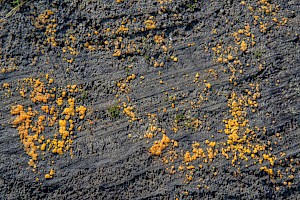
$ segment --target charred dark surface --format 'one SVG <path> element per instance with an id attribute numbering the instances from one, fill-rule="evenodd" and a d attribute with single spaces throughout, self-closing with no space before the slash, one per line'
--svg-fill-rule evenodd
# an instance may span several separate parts
<path id="1" fill-rule="evenodd" d="M 300 155 L 300 52 L 299 43 L 300 5 L 299 1 L 270 1 L 280 6 L 280 10 L 277 14 L 278 19 L 283 17 L 287 18 L 287 24 L 280 26 L 269 26 L 266 34 L 260 31 L 259 25 L 253 25 L 253 13 L 239 1 L 209 1 L 175 0 L 171 3 L 161 4 L 155 0 L 125 0 L 122 4 L 111 0 L 103 1 L 55 1 L 31 1 L 25 4 L 14 15 L 4 18 L 13 7 L 9 2 L 3 1 L 0 5 L 0 14 L 3 18 L 0 23 L 0 67 L 7 69 L 17 67 L 10 72 L 0 73 L 0 199 L 189 199 L 299 199 L 300 183 L 299 167 Z M 161 162 L 161 157 L 150 155 L 149 149 L 155 140 L 160 140 L 160 135 L 148 140 L 143 137 L 149 125 L 147 113 L 157 113 L 157 126 L 166 129 L 168 137 L 179 142 L 178 154 L 182 157 L 185 151 L 191 151 L 191 145 L 195 140 L 203 144 L 205 140 L 226 141 L 226 135 L 217 132 L 225 126 L 222 120 L 230 115 L 226 96 L 232 91 L 243 93 L 250 83 L 259 84 L 261 97 L 257 100 L 258 104 L 257 111 L 247 115 L 250 126 L 266 127 L 265 133 L 256 133 L 262 143 L 272 142 L 270 152 L 277 157 L 274 169 L 283 171 L 288 170 L 282 178 L 273 178 L 259 169 L 262 165 L 256 165 L 245 162 L 233 167 L 230 160 L 219 157 L 208 163 L 195 162 L 194 166 L 203 165 L 203 170 L 195 170 L 192 181 L 185 182 L 185 173 L 170 174 L 166 169 L 173 165 L 177 168 L 183 159 L 167 164 Z M 76 97 L 81 104 L 89 108 L 86 120 L 79 122 L 83 129 L 77 132 L 73 145 L 74 158 L 67 154 L 49 156 L 39 163 L 39 173 L 34 173 L 27 163 L 29 159 L 19 140 L 18 131 L 11 125 L 12 117 L 10 113 L 11 106 L 17 104 L 29 105 L 31 103 L 18 95 L 17 81 L 27 77 L 36 77 L 47 73 L 53 78 L 55 86 L 79 84 L 84 92 Z M 211 49 L 221 41 L 228 46 L 235 44 L 230 34 L 244 27 L 245 23 L 251 24 L 251 32 L 255 35 L 256 45 L 237 55 L 244 66 L 243 73 L 235 76 L 236 86 L 228 81 L 231 72 L 224 74 L 222 64 L 215 62 L 216 56 Z M 52 18 L 57 20 L 55 39 L 57 43 L 54 47 L 46 42 L 45 27 L 39 29 L 35 26 L 38 16 L 46 10 L 53 10 Z M 121 112 L 119 116 L 112 118 L 108 112 L 110 106 L 123 103 L 129 95 L 139 121 L 129 122 L 129 118 Z M 179 114 L 202 118 L 203 128 L 195 130 L 185 126 L 183 121 L 177 133 L 172 133 L 174 118 Z M 200 74 L 200 79 L 208 81 L 212 86 L 210 93 L 202 94 L 209 99 L 203 102 L 200 108 L 191 109 L 189 102 L 197 99 L 205 86 L 204 82 L 193 83 L 196 72 Z M 122 42 L 126 47 L 133 42 L 138 45 L 140 52 L 123 52 L 120 57 L 113 56 L 117 38 L 122 36 Z M 116 99 L 117 81 L 133 73 L 138 78 L 130 83 L 130 90 L 129 94 L 121 93 Z M 103 29 L 118 30 L 124 20 L 130 20 L 128 33 L 104 34 Z M 164 34 L 166 46 L 172 45 L 165 54 L 153 41 L 154 36 Z M 80 53 L 73 55 L 62 52 L 71 34 L 77 39 L 70 45 Z M 149 30 L 141 30 L 150 16 L 154 17 L 156 28 Z M 43 174 L 53 167 L 56 172 L 52 179 L 46 181 Z M 178 111 L 172 108 L 169 99 L 171 95 L 178 97 L 175 103 Z M 11 96 L 6 97 L 7 89 L 1 87 L 5 83 L 10 83 Z M 154 59 L 164 63 L 164 67 L 153 67 Z M 86 42 L 99 48 L 92 50 L 86 49 Z M 207 71 L 214 68 L 218 74 L 217 78 Z M 172 54 L 179 58 L 177 63 L 171 59 Z M 259 63 L 263 63 L 264 69 L 258 70 Z M 274 17 L 266 15 L 265 19 L 270 21 Z M 276 133 L 280 133 L 281 139 L 276 139 Z M 71 64 L 65 60 L 75 58 Z M 96 30 L 100 34 L 92 34 Z M 214 176 L 214 170 L 219 172 Z M 292 181 L 289 175 L 293 175 Z"/>

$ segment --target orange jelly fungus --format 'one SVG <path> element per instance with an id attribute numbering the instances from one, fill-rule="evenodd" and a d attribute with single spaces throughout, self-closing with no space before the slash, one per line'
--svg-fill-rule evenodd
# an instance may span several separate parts
<path id="1" fill-rule="evenodd" d="M 157 156 L 161 155 L 162 151 L 169 146 L 169 144 L 171 141 L 167 135 L 165 134 L 163 134 L 162 139 L 154 142 L 153 146 L 152 146 L 149 150 L 152 155 L 156 155 Z"/>
<path id="2" fill-rule="evenodd" d="M 49 152 L 55 154 L 62 155 L 69 150 L 72 156 L 72 151 L 71 147 L 75 136 L 72 136 L 75 124 L 75 118 L 84 119 L 86 110 L 88 110 L 83 106 L 75 107 L 75 98 L 70 98 L 67 100 L 68 106 L 64 108 L 64 97 L 66 97 L 66 91 L 62 91 L 62 97 L 54 99 L 56 95 L 55 92 L 57 91 L 55 87 L 50 90 L 46 90 L 46 85 L 39 79 L 28 78 L 23 80 L 24 85 L 32 88 L 30 95 L 30 99 L 34 104 L 35 109 L 28 107 L 26 108 L 22 105 L 18 105 L 12 106 L 10 112 L 14 117 L 12 124 L 18 131 L 22 145 L 23 143 L 24 150 L 30 158 L 28 165 L 32 167 L 36 170 L 39 159 L 44 159 L 42 156 Z M 54 127 L 58 126 L 58 134 L 55 132 L 52 136 L 48 134 L 44 136 L 46 127 Z M 45 179 L 50 179 L 54 177 L 55 172 L 52 168 L 49 173 L 44 175 Z M 76 91 L 77 85 L 72 85 L 69 89 Z M 46 79 L 52 80 L 48 76 Z M 39 106 L 35 105 L 43 104 Z"/>

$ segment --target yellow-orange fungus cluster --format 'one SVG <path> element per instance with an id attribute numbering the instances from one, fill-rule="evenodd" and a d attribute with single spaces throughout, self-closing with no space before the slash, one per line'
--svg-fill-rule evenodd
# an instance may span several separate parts
<path id="1" fill-rule="evenodd" d="M 149 19 L 144 22 L 145 26 L 147 30 L 155 29 L 156 27 L 156 23 L 154 20 L 153 22 L 153 18 L 155 17 L 151 16 L 150 15 Z"/>
<path id="2" fill-rule="evenodd" d="M 169 146 L 169 144 L 171 141 L 167 135 L 165 134 L 163 134 L 162 139 L 154 142 L 153 146 L 149 149 L 150 153 L 153 155 L 159 156 L 161 154 L 163 150 Z"/>
<path id="3" fill-rule="evenodd" d="M 197 142 L 192 145 L 193 149 L 192 148 L 192 153 L 191 153 L 188 151 L 185 152 L 184 157 L 184 162 L 188 163 L 193 161 L 199 158 L 206 158 L 206 156 L 204 151 L 201 147 L 200 149 L 200 143 Z"/>
<path id="4" fill-rule="evenodd" d="M 223 129 L 212 132 L 210 126 L 204 128 L 208 133 L 212 133 L 211 137 L 213 138 L 217 135 L 223 138 L 218 140 L 207 139 L 203 142 L 193 141 L 191 150 L 183 150 L 179 153 L 176 149 L 172 149 L 172 142 L 166 134 L 166 130 L 159 128 L 157 116 L 148 114 L 149 121 L 147 130 L 144 137 L 148 142 L 161 133 L 163 138 L 159 140 L 154 140 L 153 144 L 149 149 L 150 154 L 161 157 L 164 164 L 171 164 L 175 159 L 182 159 L 182 163 L 178 166 L 173 165 L 165 169 L 172 174 L 179 172 L 186 173 L 186 180 L 190 182 L 193 178 L 193 174 L 197 167 L 196 162 L 206 163 L 212 166 L 215 160 L 223 159 L 231 164 L 233 168 L 237 169 L 236 173 L 240 173 L 240 167 L 243 166 L 259 165 L 259 169 L 273 178 L 275 176 L 282 177 L 281 173 L 275 171 L 277 158 L 272 152 L 271 142 L 257 139 L 266 133 L 266 127 L 258 127 L 251 119 L 253 114 L 257 113 L 259 106 L 258 101 L 261 96 L 260 87 L 261 83 L 253 81 L 247 85 L 242 84 L 244 88 L 242 91 L 237 87 L 239 78 L 242 77 L 251 64 L 245 63 L 244 59 L 254 49 L 258 42 L 254 34 L 257 29 L 263 33 L 267 32 L 270 25 L 263 13 L 271 14 L 274 16 L 272 24 L 282 25 L 287 22 L 282 19 L 280 24 L 276 22 L 280 21 L 275 17 L 279 9 L 278 5 L 270 3 L 268 0 L 261 0 L 252 3 L 257 5 L 251 6 L 243 0 L 241 4 L 246 5 L 253 15 L 254 26 L 249 22 L 245 22 L 239 28 L 227 34 L 231 39 L 228 44 L 221 40 L 216 40 L 216 44 L 211 47 L 214 61 L 220 69 L 216 68 L 206 70 L 207 77 L 212 76 L 216 81 L 222 72 L 228 75 L 228 80 L 232 84 L 230 91 L 226 95 L 229 111 L 227 116 L 222 119 L 224 127 Z M 193 101 L 189 102 L 192 109 L 201 108 L 202 103 L 209 100 L 209 94 L 213 92 L 214 86 L 208 78 L 201 80 L 203 75 L 197 72 L 193 78 L 193 82 L 203 89 L 203 93 L 199 93 L 199 102 Z M 208 118 L 205 114 L 202 120 L 181 114 L 176 114 L 172 130 L 176 135 L 183 125 L 189 128 L 199 128 L 202 132 Z M 167 96 L 169 92 L 165 92 L 166 96 L 165 101 L 170 101 L 170 106 L 157 110 L 168 114 L 170 108 L 176 108 L 173 110 L 178 111 L 176 104 L 176 96 Z M 153 41 L 157 49 L 164 48 L 167 41 L 164 34 L 157 34 L 153 36 Z M 260 71 L 264 68 L 265 63 L 258 59 L 257 62 L 252 64 Z M 148 30 L 155 23 L 152 16 L 144 22 Z M 169 59 L 177 63 L 180 60 L 172 54 Z M 152 58 L 155 67 L 160 67 L 160 62 Z M 218 33 L 217 29 L 212 29 L 212 36 Z M 159 84 L 165 84 L 165 81 L 160 79 Z M 202 170 L 203 166 L 201 163 L 198 170 Z M 213 171 L 214 176 L 218 174 L 218 171 Z M 192 110 L 185 110 L 188 114 Z M 188 47 L 194 46 L 188 43 Z M 176 147 L 180 146 L 176 141 Z M 183 105 L 186 102 L 179 102 Z M 262 56 L 258 53 L 257 57 Z M 228 19 L 225 23 L 229 23 Z M 184 76 L 188 77 L 188 73 Z M 171 90 L 175 90 L 174 86 Z"/>
<path id="5" fill-rule="evenodd" d="M 45 174 L 45 178 L 48 179 L 54 178 L 53 177 L 55 174 L 55 170 L 51 169 L 49 173 Z"/>
<path id="6" fill-rule="evenodd" d="M 76 106 L 76 98 L 67 95 L 68 92 L 70 94 L 78 92 L 77 86 L 70 86 L 68 90 L 60 92 L 55 87 L 51 86 L 51 89 L 47 89 L 46 84 L 39 79 L 28 78 L 23 80 L 23 85 L 21 90 L 23 91 L 25 86 L 29 86 L 30 94 L 30 99 L 34 104 L 34 110 L 32 106 L 16 105 L 11 107 L 11 115 L 15 116 L 12 123 L 17 129 L 19 133 L 20 139 L 26 153 L 30 158 L 28 165 L 34 168 L 33 171 L 36 171 L 39 162 L 47 152 L 55 154 L 61 155 L 69 151 L 72 156 L 72 144 L 75 137 L 74 134 L 75 124 L 80 120 L 84 119 L 87 110 L 85 106 Z M 52 178 L 54 174 L 53 168 L 49 173 L 45 175 L 46 179 Z M 53 127 L 55 129 L 50 129 L 49 127 Z M 53 82 L 47 84 L 52 84 Z"/>
<path id="7" fill-rule="evenodd" d="M 27 111 L 25 111 L 23 106 L 22 105 L 12 106 L 11 113 L 13 115 L 17 115 L 17 116 L 12 123 L 13 125 L 18 126 L 18 129 L 21 141 L 23 143 L 25 151 L 31 158 L 29 162 L 27 163 L 31 166 L 32 166 L 36 167 L 35 162 L 38 158 L 37 149 L 37 147 L 34 142 L 35 141 L 39 139 L 39 135 L 44 128 L 42 124 L 44 118 L 39 118 L 38 125 L 40 126 L 36 127 L 32 127 L 31 123 L 33 118 L 37 113 L 32 111 L 32 108 L 29 107 Z M 31 127 L 34 134 L 29 134 L 29 130 Z"/>
<path id="8" fill-rule="evenodd" d="M 43 83 L 38 79 L 36 79 L 34 84 L 32 93 L 31 93 L 30 97 L 33 102 L 40 102 L 47 103 L 48 99 L 51 97 L 50 93 L 47 93 L 45 89 L 44 83 Z M 54 97 L 53 94 L 52 97 Z"/>
<path id="9" fill-rule="evenodd" d="M 134 108 L 135 107 L 127 105 L 124 101 L 123 104 L 123 113 L 131 119 L 131 121 L 136 121 L 137 119 L 136 114 L 133 112 Z"/>
<path id="10" fill-rule="evenodd" d="M 56 29 L 58 25 L 56 22 L 57 22 L 57 20 L 53 18 L 54 12 L 50 10 L 46 10 L 38 16 L 36 21 L 34 25 L 35 25 L 36 28 L 41 29 L 46 28 L 44 33 L 47 38 L 46 39 L 44 42 L 44 44 L 49 44 L 53 47 L 57 47 L 58 45 L 58 44 L 55 38 L 56 34 Z"/>
<path id="11" fill-rule="evenodd" d="M 228 101 L 228 106 L 230 107 L 230 111 L 232 118 L 223 121 L 225 125 L 224 133 L 228 135 L 227 143 L 224 143 L 224 146 L 221 150 L 222 154 L 229 160 L 229 152 L 233 153 L 232 162 L 232 166 L 240 159 L 247 161 L 251 158 L 259 160 L 261 156 L 257 153 L 265 150 L 267 145 L 261 144 L 255 140 L 256 136 L 255 131 L 250 128 L 248 124 L 249 120 L 246 119 L 247 114 L 246 110 L 246 106 L 251 106 L 257 102 L 251 97 L 244 96 L 238 97 L 234 91 Z M 251 104 L 249 105 L 249 101 Z"/>

